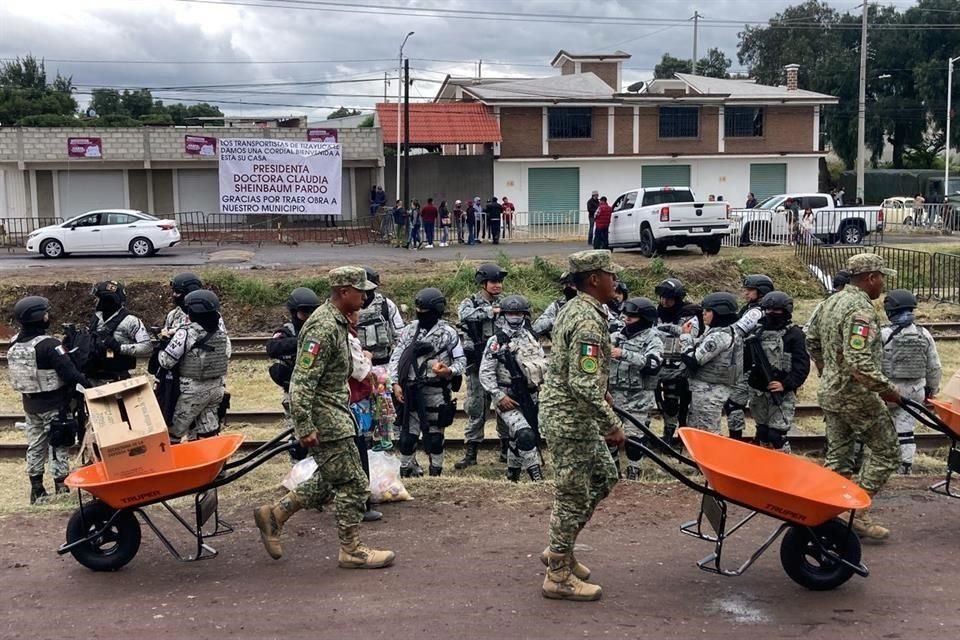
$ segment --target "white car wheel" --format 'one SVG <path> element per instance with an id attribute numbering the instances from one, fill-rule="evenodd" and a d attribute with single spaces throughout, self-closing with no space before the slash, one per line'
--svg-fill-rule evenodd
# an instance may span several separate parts
<path id="1" fill-rule="evenodd" d="M 64 247 L 60 241 L 54 239 L 44 240 L 41 246 L 40 251 L 43 256 L 47 258 L 58 258 L 64 256 Z"/>
<path id="2" fill-rule="evenodd" d="M 129 247 L 129 251 L 136 257 L 150 257 L 154 252 L 154 247 L 148 238 L 139 237 L 132 240 Z"/>

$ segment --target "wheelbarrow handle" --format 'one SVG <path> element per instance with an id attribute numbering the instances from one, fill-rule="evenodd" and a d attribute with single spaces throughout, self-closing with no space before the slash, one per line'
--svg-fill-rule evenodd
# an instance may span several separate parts
<path id="1" fill-rule="evenodd" d="M 637 427 L 644 435 L 644 439 L 630 438 L 631 441 L 644 449 L 644 454 L 655 460 L 659 458 L 661 453 L 695 469 L 700 469 L 695 461 L 675 451 L 670 445 L 657 435 L 645 424 L 639 421 L 632 415 L 614 405 L 613 410 L 622 419 Z"/>
<path id="2" fill-rule="evenodd" d="M 229 462 L 224 465 L 224 471 L 241 466 L 276 446 L 280 442 L 290 437 L 293 432 L 293 428 L 288 428 L 269 441 L 264 443 L 255 450 L 240 458 Z"/>
<path id="3" fill-rule="evenodd" d="M 913 400 L 901 397 L 898 405 L 917 420 L 923 425 L 934 430 L 954 438 L 953 433 L 927 405 Z"/>

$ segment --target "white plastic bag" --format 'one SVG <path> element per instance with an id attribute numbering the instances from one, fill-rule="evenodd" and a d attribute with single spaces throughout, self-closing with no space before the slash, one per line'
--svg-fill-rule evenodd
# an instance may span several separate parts
<path id="1" fill-rule="evenodd" d="M 313 456 L 308 456 L 294 464 L 282 481 L 281 484 L 290 491 L 294 491 L 296 487 L 312 477 L 317 470 L 318 466 Z"/>
<path id="2" fill-rule="evenodd" d="M 370 500 L 374 503 L 380 503 L 404 501 L 413 499 L 405 488 L 400 479 L 400 463 L 399 458 L 384 451 L 370 451 L 368 455 L 370 472 Z"/>

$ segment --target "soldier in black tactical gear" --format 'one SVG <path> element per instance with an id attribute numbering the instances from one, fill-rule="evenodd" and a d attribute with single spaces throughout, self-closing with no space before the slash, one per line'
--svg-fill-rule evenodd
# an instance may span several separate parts
<path id="1" fill-rule="evenodd" d="M 69 493 L 64 481 L 69 471 L 68 453 L 81 427 L 73 417 L 71 404 L 76 401 L 76 384 L 87 388 L 91 384 L 77 369 L 58 339 L 47 334 L 50 321 L 50 305 L 48 299 L 38 296 L 27 296 L 14 305 L 14 316 L 21 329 L 18 335 L 13 337 L 7 355 L 9 377 L 12 388 L 22 395 L 28 441 L 26 457 L 27 473 L 31 485 L 30 504 L 42 503 L 48 498 L 43 483 L 44 468 L 48 458 L 54 478 L 56 493 Z"/>
<path id="2" fill-rule="evenodd" d="M 367 292 L 365 302 L 359 313 L 359 318 L 357 326 L 357 336 L 364 350 L 372 353 L 374 365 L 384 365 L 388 362 L 398 335 L 405 325 L 396 304 L 379 291 L 380 283 L 380 274 L 369 267 L 364 267 L 369 281 L 377 285 L 377 289 Z"/>
<path id="3" fill-rule="evenodd" d="M 663 342 L 663 366 L 659 374 L 659 381 L 655 396 L 664 421 L 663 439 L 674 447 L 679 445 L 675 434 L 678 427 L 685 422 L 689 406 L 689 385 L 685 370 L 682 365 L 680 338 L 682 327 L 689 323 L 693 326 L 692 335 L 699 336 L 702 328 L 698 318 L 689 314 L 685 305 L 686 290 L 684 284 L 677 278 L 669 278 L 660 282 L 654 289 L 658 300 L 657 310 L 658 328 Z"/>
<path id="4" fill-rule="evenodd" d="M 161 330 L 161 337 L 168 338 L 181 326 L 189 325 L 190 321 L 184 306 L 184 299 L 187 294 L 203 288 L 203 284 L 200 278 L 195 273 L 186 272 L 176 275 L 170 282 L 172 297 L 175 307 L 168 312 Z"/>
<path id="5" fill-rule="evenodd" d="M 746 276 L 743 281 L 743 298 L 746 304 L 740 309 L 740 316 L 735 325 L 741 340 L 757 328 L 763 314 L 760 308 L 760 301 L 767 294 L 774 290 L 774 284 L 771 278 L 763 274 L 752 274 Z M 745 409 L 750 400 L 751 392 L 744 372 L 743 376 L 737 382 L 724 408 L 724 412 L 727 416 L 727 421 L 729 436 L 734 439 L 742 440 L 745 423 Z"/>
<path id="6" fill-rule="evenodd" d="M 544 311 L 532 324 L 531 328 L 534 334 L 539 338 L 549 338 L 558 313 L 568 301 L 577 296 L 577 290 L 570 280 L 569 275 L 565 271 L 560 277 L 559 282 L 562 288 L 563 295 L 550 303 Z"/>
<path id="7" fill-rule="evenodd" d="M 153 352 L 150 334 L 140 319 L 129 313 L 125 307 L 126 298 L 125 289 L 121 283 L 114 281 L 104 281 L 96 284 L 90 293 L 97 301 L 95 314 L 89 326 L 90 333 L 94 335 L 95 351 L 89 366 L 84 371 L 94 386 L 106 383 L 129 378 L 130 371 L 136 368 L 137 357 L 147 357 Z"/>

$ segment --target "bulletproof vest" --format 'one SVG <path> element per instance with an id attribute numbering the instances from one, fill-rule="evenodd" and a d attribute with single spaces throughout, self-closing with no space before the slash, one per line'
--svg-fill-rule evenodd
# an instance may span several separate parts
<path id="1" fill-rule="evenodd" d="M 424 332 L 417 327 L 416 340 L 407 348 L 412 348 L 416 342 L 427 342 L 433 346 L 433 352 L 427 355 L 419 356 L 413 361 L 407 380 L 414 380 L 418 372 L 422 372 L 423 380 L 428 386 L 441 387 L 449 386 L 450 381 L 439 378 L 432 371 L 433 364 L 439 362 L 448 366 L 453 365 L 453 358 L 451 352 L 458 338 L 456 331 L 444 321 L 440 320 L 430 331 Z"/>
<path id="2" fill-rule="evenodd" d="M 480 322 L 481 336 L 484 344 L 496 333 L 495 320 L 491 318 L 485 318 Z M 472 297 L 473 303 L 475 308 L 480 308 L 486 306 L 492 306 L 493 303 L 487 301 L 476 294 Z"/>
<path id="3" fill-rule="evenodd" d="M 652 390 L 656 388 L 658 381 L 657 375 L 645 376 L 642 372 L 645 364 L 634 364 L 624 359 L 611 359 L 609 385 L 614 388 L 626 390 Z M 622 333 L 616 333 L 613 337 L 613 344 L 626 352 L 631 352 L 640 354 L 645 353 L 649 335 L 648 331 L 642 331 L 630 339 L 626 339 Z"/>
<path id="4" fill-rule="evenodd" d="M 543 384 L 546 371 L 548 367 L 548 360 L 543 353 L 539 344 L 531 334 L 524 329 L 516 332 L 511 336 L 501 332 L 497 334 L 500 349 L 510 349 L 529 387 L 538 389 Z M 501 364 L 497 369 L 497 380 L 500 387 L 507 388 L 511 386 L 511 376 L 506 366 Z"/>
<path id="5" fill-rule="evenodd" d="M 101 321 L 95 314 L 90 328 L 102 337 L 113 336 L 119 344 L 134 344 L 129 337 L 118 331 L 119 326 L 130 316 L 124 307 L 109 321 Z M 136 368 L 136 360 L 135 356 L 114 353 L 112 358 L 104 357 L 97 364 L 97 368 L 105 371 L 126 372 Z"/>
<path id="6" fill-rule="evenodd" d="M 28 342 L 14 343 L 9 349 L 7 353 L 8 368 L 11 385 L 16 392 L 30 394 L 53 391 L 66 385 L 54 370 L 38 369 L 36 359 L 36 345 L 50 336 L 42 335 L 34 338 Z"/>
<path id="7" fill-rule="evenodd" d="M 187 344 L 189 347 L 180 363 L 179 372 L 181 377 L 196 380 L 210 380 L 222 377 L 227 373 L 228 361 L 226 350 L 227 340 L 227 335 L 223 330 L 218 330 L 206 340 L 202 346 L 195 344 L 206 336 L 206 332 L 198 324 L 191 324 L 188 328 Z"/>
<path id="8" fill-rule="evenodd" d="M 769 363 L 773 368 L 786 373 L 792 369 L 792 354 L 788 352 L 784 349 L 783 338 L 787 330 L 768 331 L 761 333 L 761 345 Z"/>
<path id="9" fill-rule="evenodd" d="M 670 335 L 661 331 L 660 336 L 663 342 L 663 366 L 659 374 L 660 379 L 670 379 L 683 377 L 685 373 L 683 366 L 681 357 L 684 350 L 680 337 Z"/>
<path id="10" fill-rule="evenodd" d="M 292 354 L 278 358 L 278 361 L 293 367 L 298 356 L 296 352 Z M 292 322 L 288 322 L 281 326 L 287 331 L 287 335 L 284 337 L 296 337 L 298 332 Z"/>
<path id="11" fill-rule="evenodd" d="M 708 362 L 698 368 L 694 377 L 702 382 L 732 386 L 736 384 L 742 373 L 743 363 L 743 344 L 739 334 L 734 327 L 730 326 L 719 330 L 728 333 L 732 338 L 732 345 Z"/>
<path id="12" fill-rule="evenodd" d="M 361 344 L 365 350 L 370 351 L 377 360 L 388 358 L 395 342 L 395 330 L 390 319 L 389 308 L 385 297 L 378 293 L 367 307 L 360 309 L 357 327 L 357 334 Z"/>
<path id="13" fill-rule="evenodd" d="M 925 378 L 929 344 L 925 337 L 916 325 L 911 325 L 903 329 L 895 328 L 883 346 L 883 372 L 888 378 L 915 380 Z"/>

